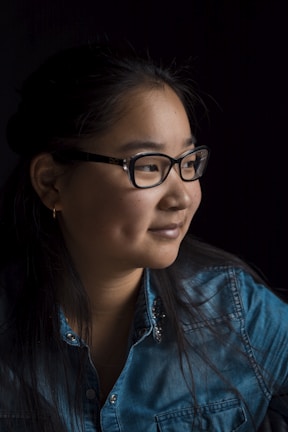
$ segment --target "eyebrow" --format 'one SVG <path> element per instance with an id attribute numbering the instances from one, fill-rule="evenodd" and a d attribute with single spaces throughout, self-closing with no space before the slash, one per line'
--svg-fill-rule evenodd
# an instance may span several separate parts
<path id="1" fill-rule="evenodd" d="M 149 150 L 158 150 L 156 151 L 162 150 L 166 147 L 164 143 L 157 143 L 152 141 L 148 141 L 134 140 L 136 141 L 131 141 L 124 144 L 120 147 L 121 151 L 134 151 L 146 149 Z M 192 134 L 191 137 L 187 138 L 184 143 L 184 147 L 188 147 L 194 144 L 196 144 L 196 139 Z"/>

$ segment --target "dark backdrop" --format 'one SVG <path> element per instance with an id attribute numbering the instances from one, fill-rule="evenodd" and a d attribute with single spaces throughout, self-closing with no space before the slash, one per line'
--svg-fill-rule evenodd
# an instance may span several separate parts
<path id="1" fill-rule="evenodd" d="M 202 205 L 190 230 L 204 239 L 238 254 L 262 270 L 272 285 L 286 287 L 287 194 L 286 187 L 287 155 L 287 78 L 288 74 L 287 57 L 288 28 L 287 0 L 253 1 L 219 0 L 177 1 L 136 1 L 131 2 L 84 0 L 15 0 L 10 2 L 3 2 L 0 18 L 1 37 L 0 124 L 0 184 L 4 182 L 15 163 L 15 157 L 8 148 L 5 138 L 5 124 L 10 114 L 15 110 L 18 98 L 15 90 L 23 78 L 50 54 L 62 48 L 97 38 L 97 34 L 107 33 L 112 38 L 128 38 L 137 48 L 149 47 L 151 53 L 164 59 L 192 57 L 194 65 L 194 78 L 209 111 L 209 119 L 201 119 L 197 142 L 209 145 L 212 150 L 209 168 L 202 183 L 204 197 Z"/>

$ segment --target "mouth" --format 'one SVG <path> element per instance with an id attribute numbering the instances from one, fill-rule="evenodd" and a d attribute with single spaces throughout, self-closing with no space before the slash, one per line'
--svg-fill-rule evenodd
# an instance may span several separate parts
<path id="1" fill-rule="evenodd" d="M 171 224 L 163 226 L 149 228 L 149 232 L 156 236 L 168 239 L 177 239 L 181 234 L 181 229 L 183 225 L 183 223 L 179 223 L 175 224 Z"/>

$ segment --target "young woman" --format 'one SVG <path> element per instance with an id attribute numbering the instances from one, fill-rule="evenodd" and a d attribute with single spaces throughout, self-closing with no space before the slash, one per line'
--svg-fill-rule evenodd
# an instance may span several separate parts
<path id="1" fill-rule="evenodd" d="M 196 146 L 194 112 L 197 98 L 176 71 L 156 65 L 151 59 L 117 51 L 111 47 L 95 45 L 69 49 L 53 56 L 24 82 L 18 111 L 10 120 L 7 129 L 8 144 L 19 155 L 19 163 L 2 193 L 1 218 L 0 432 L 45 431 L 129 432 L 256 431 L 264 419 L 271 397 L 287 392 L 288 352 L 288 307 L 269 290 L 259 276 L 238 259 L 185 235 L 201 201 L 200 179 L 207 165 L 209 150 L 205 145 Z"/>

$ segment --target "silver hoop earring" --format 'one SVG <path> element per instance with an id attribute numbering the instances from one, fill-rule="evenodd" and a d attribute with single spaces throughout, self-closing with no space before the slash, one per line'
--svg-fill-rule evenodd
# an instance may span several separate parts
<path id="1" fill-rule="evenodd" d="M 55 221 L 56 219 L 56 209 L 57 208 L 53 207 L 52 212 L 52 216 Z"/>

